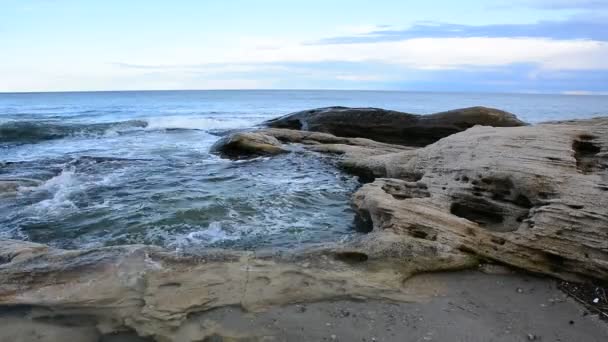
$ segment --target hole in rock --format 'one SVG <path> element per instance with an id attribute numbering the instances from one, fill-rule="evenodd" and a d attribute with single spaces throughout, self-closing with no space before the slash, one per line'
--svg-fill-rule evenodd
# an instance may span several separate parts
<path id="1" fill-rule="evenodd" d="M 345 252 L 340 252 L 335 254 L 335 259 L 346 263 L 352 264 L 361 263 L 367 261 L 369 258 L 367 254 L 361 252 L 347 251 Z"/>
<path id="2" fill-rule="evenodd" d="M 352 175 L 357 176 L 359 182 L 364 184 L 371 183 L 375 180 L 376 176 L 373 171 L 366 167 L 362 167 L 352 164 L 340 164 L 340 168 L 345 172 Z"/>
<path id="3" fill-rule="evenodd" d="M 122 332 L 107 334 L 102 335 L 98 342 L 156 342 L 153 338 L 146 337 L 142 337 L 131 331 L 126 332 Z"/>
<path id="4" fill-rule="evenodd" d="M 175 282 L 169 282 L 171 283 L 162 284 L 158 287 L 181 287 L 181 283 Z"/>
<path id="5" fill-rule="evenodd" d="M 370 214 L 367 210 L 363 210 L 359 209 L 361 210 L 357 210 L 355 215 L 354 222 L 354 226 L 356 231 L 363 233 L 368 233 L 372 231 L 373 229 L 373 221 Z"/>
<path id="6" fill-rule="evenodd" d="M 477 223 L 483 226 L 502 223 L 504 220 L 503 214 L 500 214 L 500 209 L 489 203 L 481 200 L 474 202 L 456 202 L 451 204 L 450 212 L 455 215 Z"/>
<path id="7" fill-rule="evenodd" d="M 579 210 L 584 208 L 584 205 L 572 204 L 568 204 L 567 206 L 573 209 Z"/>
<path id="8" fill-rule="evenodd" d="M 559 255 L 551 253 L 545 253 L 545 255 L 546 259 L 550 266 L 553 270 L 559 270 L 564 266 L 565 262 L 565 258 Z"/>
<path id="9" fill-rule="evenodd" d="M 432 241 L 436 241 L 437 237 L 437 233 L 434 231 L 430 229 L 424 228 L 420 227 L 422 228 L 414 228 L 409 230 L 410 237 L 411 236 L 415 238 L 424 239 Z"/>
<path id="10" fill-rule="evenodd" d="M 515 204 L 521 207 L 530 209 L 533 206 L 531 202 L 528 197 L 525 196 L 521 194 L 517 196 L 513 202 Z"/>
<path id="11" fill-rule="evenodd" d="M 581 135 L 583 136 L 579 136 L 579 140 L 574 140 L 572 144 L 572 148 L 574 151 L 574 157 L 576 161 L 576 166 L 578 170 L 585 174 L 591 173 L 599 168 L 600 164 L 599 157 L 598 159 L 597 154 L 602 150 L 599 146 L 591 141 L 596 137 L 585 135 Z M 585 136 L 585 139 L 581 138 Z"/>

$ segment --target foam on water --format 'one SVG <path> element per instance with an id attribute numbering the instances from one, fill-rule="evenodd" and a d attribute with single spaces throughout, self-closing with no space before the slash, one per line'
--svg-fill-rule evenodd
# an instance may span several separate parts
<path id="1" fill-rule="evenodd" d="M 144 119 L 148 123 L 146 129 L 150 130 L 167 129 L 194 129 L 208 131 L 208 130 L 227 129 L 234 129 L 250 127 L 255 123 L 251 120 L 232 118 L 215 118 L 196 116 L 166 116 L 164 117 L 154 117 Z"/>
<path id="2" fill-rule="evenodd" d="M 60 174 L 48 180 L 37 187 L 33 187 L 22 188 L 20 192 L 26 191 L 47 192 L 51 194 L 50 198 L 41 201 L 25 207 L 24 211 L 34 215 L 48 217 L 64 215 L 69 212 L 79 209 L 74 202 L 69 198 L 73 193 L 82 190 L 82 186 L 75 176 L 74 169 L 62 170 Z"/>

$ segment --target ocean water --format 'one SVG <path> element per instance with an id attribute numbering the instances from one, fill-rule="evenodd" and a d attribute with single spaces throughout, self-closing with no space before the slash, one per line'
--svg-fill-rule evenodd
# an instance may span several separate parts
<path id="1" fill-rule="evenodd" d="M 532 123 L 544 121 L 608 115 L 608 96 L 581 96 L 388 92 L 356 91 L 159 91 L 141 92 L 43 93 L 0 94 L 0 180 L 22 179 L 28 183 L 16 195 L 0 197 L 0 237 L 48 243 L 63 248 L 76 248 L 133 243 L 155 244 L 171 248 L 204 247 L 254 248 L 267 247 L 292 247 L 303 244 L 345 239 L 353 235 L 353 213 L 349 205 L 350 196 L 359 185 L 357 179 L 340 172 L 331 158 L 311 152 L 293 153 L 272 158 L 235 161 L 222 159 L 207 152 L 213 143 L 232 130 L 252 128 L 265 120 L 299 110 L 333 105 L 378 107 L 416 113 L 429 113 L 463 107 L 483 105 L 507 110 Z"/>

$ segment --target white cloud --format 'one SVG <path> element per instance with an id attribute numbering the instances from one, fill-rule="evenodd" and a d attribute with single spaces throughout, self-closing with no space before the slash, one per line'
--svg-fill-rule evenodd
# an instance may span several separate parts
<path id="1" fill-rule="evenodd" d="M 219 45 L 185 46 L 168 49 L 161 47 L 151 47 L 145 51 L 107 51 L 101 56 L 83 51 L 74 52 L 70 51 L 40 59 L 38 54 L 31 53 L 28 58 L 18 58 L 9 51 L 0 57 L 0 91 L 49 90 L 140 89 L 272 88 L 277 80 L 265 79 L 261 74 L 270 72 L 274 75 L 283 75 L 288 80 L 298 69 L 283 66 L 292 63 L 344 62 L 379 63 L 398 66 L 402 69 L 419 70 L 463 69 L 470 68 L 504 66 L 514 64 L 537 64 L 539 71 L 582 70 L 608 70 L 608 42 L 588 40 L 560 40 L 537 38 L 422 38 L 397 41 L 347 44 L 308 45 L 303 41 L 291 41 L 280 39 L 250 37 L 231 42 L 227 41 Z M 387 75 L 376 75 L 363 70 L 361 74 L 354 72 L 330 72 L 320 69 L 318 73 L 327 75 L 331 79 L 350 81 L 379 81 Z M 315 68 L 310 66 L 310 74 L 314 74 Z"/>
<path id="2" fill-rule="evenodd" d="M 495 38 L 475 37 L 473 38 L 421 38 L 398 41 L 349 44 L 310 45 L 294 42 L 286 42 L 271 49 L 259 47 L 259 40 L 241 41 L 231 49 L 191 51 L 187 54 L 174 54 L 171 60 L 160 59 L 150 62 L 154 64 L 180 65 L 205 64 L 229 64 L 246 65 L 266 63 L 311 62 L 378 62 L 397 65 L 417 69 L 451 69 L 471 67 L 501 66 L 517 63 L 532 63 L 546 69 L 559 70 L 579 70 L 608 69 L 608 42 L 585 40 L 558 40 L 539 38 Z"/>

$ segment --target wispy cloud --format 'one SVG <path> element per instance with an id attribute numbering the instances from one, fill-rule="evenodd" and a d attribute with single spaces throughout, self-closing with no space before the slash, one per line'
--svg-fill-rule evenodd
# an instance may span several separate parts
<path id="1" fill-rule="evenodd" d="M 144 65 L 128 62 L 118 63 L 118 67 L 143 68 L 166 68 L 198 69 L 198 71 L 219 72 L 241 71 L 252 68 L 260 64 L 264 67 L 280 68 L 281 63 L 348 62 L 354 63 L 367 62 L 383 63 L 417 69 L 447 69 L 496 66 L 518 63 L 531 63 L 546 69 L 571 70 L 608 69 L 608 42 L 585 40 L 559 40 L 539 38 L 507 38 L 468 37 L 464 38 L 420 38 L 395 41 L 318 45 L 309 45 L 301 43 L 293 43 L 271 51 L 243 46 L 219 55 L 188 56 L 188 61 L 196 58 L 198 63 L 185 62 L 148 64 Z"/>
<path id="2" fill-rule="evenodd" d="M 604 0 L 526 0 L 524 1 L 520 1 L 521 4 L 530 6 L 531 7 L 546 9 L 577 9 L 581 10 L 608 9 L 608 1 Z"/>
<path id="3" fill-rule="evenodd" d="M 599 18 L 593 16 L 589 18 L 574 17 L 568 20 L 558 21 L 543 21 L 532 24 L 506 24 L 484 25 L 479 26 L 443 23 L 420 23 L 404 29 L 386 29 L 370 31 L 359 34 L 326 38 L 310 44 L 345 44 L 394 41 L 417 38 L 455 38 L 478 37 L 505 37 L 512 38 L 525 37 L 559 39 L 575 39 L 608 40 L 608 16 Z"/>

